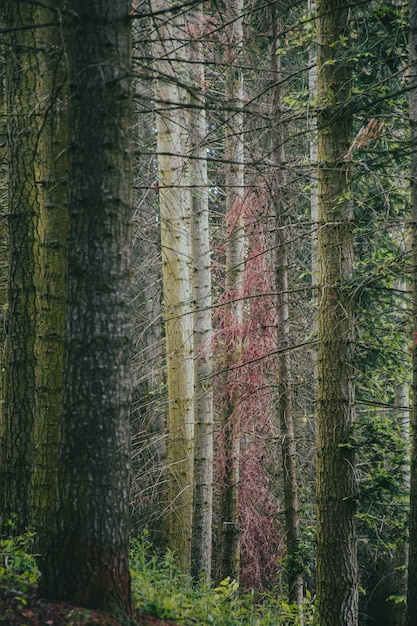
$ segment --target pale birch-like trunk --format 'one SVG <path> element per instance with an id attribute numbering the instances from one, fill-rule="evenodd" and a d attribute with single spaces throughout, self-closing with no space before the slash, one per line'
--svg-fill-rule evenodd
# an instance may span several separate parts
<path id="1" fill-rule="evenodd" d="M 163 289 L 165 324 L 168 397 L 167 438 L 167 457 L 168 463 L 167 486 L 167 507 L 165 517 L 167 544 L 176 553 L 182 568 L 188 571 L 191 564 L 192 517 L 193 511 L 194 407 L 194 353 L 192 293 L 191 203 L 189 168 L 186 156 L 188 149 L 188 113 L 189 95 L 182 85 L 186 84 L 186 70 L 184 46 L 186 35 L 186 25 L 184 12 L 170 14 L 171 3 L 166 0 L 153 0 L 151 4 L 156 32 L 154 46 L 155 89 L 161 232 Z"/>
<path id="2" fill-rule="evenodd" d="M 245 253 L 243 206 L 244 198 L 244 149 L 242 104 L 243 100 L 243 75 L 242 71 L 243 35 L 243 0 L 229 0 L 226 5 L 225 54 L 225 96 L 227 117 L 225 143 L 226 181 L 226 214 L 229 225 L 226 247 L 226 289 L 230 300 L 230 315 L 234 317 L 237 328 L 243 323 L 243 303 L 241 299 Z M 222 408 L 222 426 L 225 437 L 225 479 L 220 491 L 220 543 L 219 572 L 220 578 L 230 577 L 238 581 L 240 562 L 239 490 L 240 434 L 239 405 L 240 400 L 237 389 Z M 239 339 L 237 344 L 226 346 L 225 363 L 226 369 L 239 361 L 241 354 L 241 347 Z"/>
<path id="3" fill-rule="evenodd" d="M 272 152 L 271 159 L 274 165 L 274 179 L 273 198 L 276 234 L 275 239 L 275 280 L 277 296 L 277 336 L 278 358 L 277 370 L 278 378 L 278 398 L 277 405 L 281 444 L 284 497 L 284 509 L 286 540 L 286 565 L 289 601 L 298 605 L 302 622 L 303 579 L 301 574 L 299 548 L 300 532 L 298 495 L 296 445 L 295 441 L 293 417 L 293 388 L 290 356 L 289 352 L 290 336 L 288 288 L 288 220 L 285 201 L 286 186 L 284 129 L 281 119 L 282 109 L 281 76 L 280 58 L 276 53 L 279 43 L 279 25 L 283 23 L 277 14 L 276 5 L 271 5 L 272 36 L 271 57 L 271 71 L 274 84 L 272 96 Z"/>
<path id="4" fill-rule="evenodd" d="M 355 462 L 352 441 L 354 418 L 354 314 L 352 298 L 348 284 L 353 272 L 353 234 L 352 225 L 353 209 L 350 194 L 348 151 L 352 140 L 352 117 L 347 106 L 351 92 L 351 66 L 343 57 L 344 52 L 343 39 L 349 37 L 348 24 L 349 0 L 322 0 L 318 8 L 317 24 L 318 60 L 318 204 L 318 276 L 319 298 L 318 321 L 318 379 L 317 400 L 318 442 L 317 463 L 317 560 L 315 624 L 319 626 L 358 626 L 358 580 L 357 547 L 354 518 L 356 510 Z"/>
<path id="5" fill-rule="evenodd" d="M 411 256 L 412 304 L 413 335 L 412 342 L 412 408 L 410 424 L 411 447 L 410 456 L 410 508 L 409 531 L 409 554 L 407 592 L 406 626 L 416 626 L 417 622 L 417 476 L 417 0 L 410 0 L 409 7 L 410 32 L 409 37 L 409 107 L 410 141 L 411 151 L 410 166 L 411 216 Z"/>
<path id="6" fill-rule="evenodd" d="M 191 201 L 191 225 L 192 239 L 194 303 L 195 397 L 194 507 L 192 543 L 192 575 L 196 577 L 203 575 L 208 582 L 211 576 L 213 489 L 213 409 L 212 364 L 211 262 L 210 251 L 208 189 L 207 165 L 205 140 L 207 131 L 206 124 L 204 85 L 204 60 L 202 36 L 204 25 L 201 7 L 196 7 L 188 13 L 188 28 L 190 39 L 190 46 L 191 107 L 189 115 L 189 125 L 191 156 L 190 167 Z"/>

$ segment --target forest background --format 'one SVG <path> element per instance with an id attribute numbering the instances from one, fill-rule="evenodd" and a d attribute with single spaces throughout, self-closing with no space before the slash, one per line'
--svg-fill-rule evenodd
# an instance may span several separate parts
<path id="1" fill-rule="evenodd" d="M 416 452 L 409 437 L 415 427 L 417 250 L 415 181 L 417 12 L 413 1 L 264 2 L 260 0 L 178 3 L 160 0 L 129 5 L 123 1 L 72 2 L 6 2 L 2 18 L 3 113 L 1 299 L 4 320 L 0 471 L 4 534 L 35 528 L 41 561 L 41 594 L 109 609 L 115 604 L 130 613 L 127 545 L 129 512 L 131 536 L 139 537 L 144 529 L 158 551 L 173 550 L 181 570 L 208 581 L 236 579 L 243 589 L 270 590 L 298 606 L 297 619 L 302 622 L 305 596 L 315 596 L 316 626 L 416 624 L 417 533 Z"/>

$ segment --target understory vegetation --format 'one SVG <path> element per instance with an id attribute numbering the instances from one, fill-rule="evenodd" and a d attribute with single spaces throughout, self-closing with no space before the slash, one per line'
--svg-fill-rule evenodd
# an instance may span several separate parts
<path id="1" fill-rule="evenodd" d="M 162 620 L 174 621 L 184 625 L 194 625 L 237 626 L 243 624 L 250 626 L 299 626 L 300 618 L 297 606 L 289 604 L 285 597 L 276 595 L 275 590 L 260 594 L 254 591 L 243 592 L 235 580 L 226 579 L 214 586 L 210 586 L 203 582 L 195 584 L 190 577 L 181 573 L 174 554 L 169 550 L 162 556 L 157 555 L 145 531 L 139 539 L 131 540 L 131 571 L 134 605 L 137 610 Z M 25 595 L 32 586 L 36 584 L 39 577 L 39 571 L 36 564 L 36 555 L 32 555 L 34 539 L 34 534 L 29 532 L 25 535 L 0 541 L 0 588 L 12 585 L 19 591 L 21 604 L 25 606 Z M 313 613 L 313 598 L 308 594 L 304 600 L 303 609 L 303 623 L 307 626 L 312 623 Z"/>

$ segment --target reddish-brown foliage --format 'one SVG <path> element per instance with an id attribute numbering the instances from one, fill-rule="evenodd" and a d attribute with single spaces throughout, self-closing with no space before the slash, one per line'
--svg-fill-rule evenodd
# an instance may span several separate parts
<path id="1" fill-rule="evenodd" d="M 236 354 L 236 344 L 241 346 L 239 362 L 228 363 L 226 386 L 224 373 L 225 361 L 218 362 L 219 381 L 215 384 L 216 406 L 228 401 L 234 405 L 238 397 L 238 405 L 230 418 L 231 422 L 238 420 L 241 434 L 240 481 L 239 491 L 241 536 L 241 581 L 244 586 L 260 588 L 274 582 L 283 550 L 278 514 L 278 507 L 270 485 L 273 470 L 271 456 L 273 449 L 275 411 L 274 407 L 275 379 L 274 355 L 276 350 L 276 332 L 275 309 L 273 294 L 273 270 L 269 262 L 265 226 L 266 203 L 261 193 L 249 193 L 242 206 L 235 206 L 236 212 L 244 211 L 247 251 L 242 293 L 223 292 L 215 319 L 215 354 L 229 355 Z M 223 445 L 225 433 L 221 430 L 216 433 L 216 465 L 218 481 L 222 484 L 228 468 Z M 234 314 L 233 302 L 243 298 L 243 324 L 239 325 Z M 229 217 L 229 229 L 236 221 L 236 215 Z"/>

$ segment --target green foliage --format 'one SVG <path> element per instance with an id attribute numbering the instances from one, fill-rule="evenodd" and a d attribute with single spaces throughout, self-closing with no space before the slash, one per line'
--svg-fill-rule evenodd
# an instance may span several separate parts
<path id="1" fill-rule="evenodd" d="M 90 619 L 91 614 L 89 610 L 87 609 L 74 609 L 70 611 L 69 612 L 67 616 L 71 621 L 69 622 L 67 626 L 73 626 L 73 625 L 78 623 L 83 620 L 85 621 L 86 620 Z"/>
<path id="2" fill-rule="evenodd" d="M 170 551 L 160 558 L 154 551 L 145 531 L 140 538 L 132 541 L 131 548 L 131 572 L 134 600 L 137 608 L 143 612 L 161 619 L 174 620 L 185 626 L 198 624 L 210 626 L 300 626 L 300 616 L 297 606 L 289 603 L 286 597 L 280 596 L 273 590 L 267 593 L 242 593 L 237 582 L 227 578 L 214 587 L 202 582 L 195 584 L 190 577 L 180 573 L 174 554 Z M 30 584 L 36 583 L 39 577 L 35 556 L 31 554 L 34 538 L 34 533 L 29 532 L 22 536 L 0 540 L 0 585 L 11 582 L 22 591 L 21 604 L 25 604 L 24 594 Z M 308 591 L 303 602 L 303 623 L 307 626 L 313 623 L 314 600 Z M 73 619 L 88 616 L 88 611 L 75 609 L 69 616 Z"/>
<path id="3" fill-rule="evenodd" d="M 406 535 L 408 511 L 408 495 L 404 488 L 404 473 L 406 469 L 406 443 L 399 432 L 398 427 L 388 414 L 378 413 L 371 420 L 367 414 L 362 414 L 357 435 L 357 445 L 362 452 L 358 467 L 359 475 L 359 510 L 357 516 L 358 526 L 362 547 L 366 544 L 373 552 L 388 554 L 394 549 L 398 543 L 406 541 Z"/>
<path id="4" fill-rule="evenodd" d="M 158 557 L 153 550 L 146 533 L 132 542 L 131 557 L 131 574 L 134 598 L 137 608 L 144 612 L 159 618 L 175 620 L 184 625 L 193 624 L 224 626 L 238 626 L 244 624 L 250 626 L 299 626 L 300 622 L 297 606 L 289 604 L 285 598 L 276 596 L 271 592 L 256 596 L 254 592 L 242 594 L 236 581 L 227 578 L 213 588 L 202 582 L 194 584 L 190 578 L 179 571 L 174 553 L 168 551 L 163 557 Z M 307 593 L 303 606 L 304 624 L 312 624 L 313 612 L 313 598 Z"/>
<path id="5" fill-rule="evenodd" d="M 28 531 L 25 535 L 9 538 L 0 539 L 0 584 L 3 582 L 13 580 L 22 590 L 26 588 L 28 584 L 33 584 L 39 579 L 39 571 L 36 563 L 35 556 L 31 553 L 35 534 Z"/>

